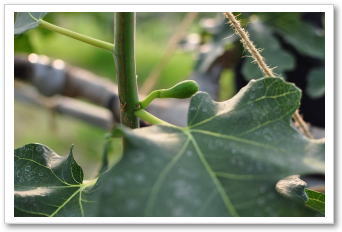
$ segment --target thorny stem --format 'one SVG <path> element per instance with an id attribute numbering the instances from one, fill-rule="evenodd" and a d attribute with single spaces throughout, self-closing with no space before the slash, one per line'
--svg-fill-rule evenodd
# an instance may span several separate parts
<path id="1" fill-rule="evenodd" d="M 136 16 L 134 12 L 122 12 L 116 13 L 115 20 L 115 47 L 113 52 L 118 82 L 119 97 L 120 101 L 121 119 L 121 123 L 131 128 L 139 128 L 139 121 L 134 112 L 139 108 L 139 104 L 137 88 L 137 83 L 135 59 L 135 24 Z"/>
<path id="2" fill-rule="evenodd" d="M 241 39 L 241 41 L 245 48 L 252 56 L 258 65 L 258 66 L 262 72 L 263 72 L 266 77 L 276 77 L 271 68 L 266 64 L 265 60 L 253 43 L 250 39 L 248 33 L 241 27 L 240 23 L 233 14 L 234 13 L 228 12 L 224 13 L 225 17 L 229 20 L 231 26 L 235 31 L 235 32 Z M 310 132 L 306 123 L 303 119 L 299 113 L 298 108 L 293 115 L 294 116 L 292 116 L 297 125 L 305 135 L 309 138 L 313 138 L 313 137 Z"/>
<path id="3" fill-rule="evenodd" d="M 224 14 L 227 19 L 229 19 L 231 25 L 234 29 L 237 35 L 239 35 L 241 39 L 241 41 L 244 46 L 249 52 L 255 60 L 257 63 L 259 67 L 264 74 L 269 77 L 275 77 L 274 73 L 272 71 L 265 62 L 264 58 L 261 55 L 253 43 L 250 39 L 248 33 L 241 27 L 240 23 L 231 12 L 229 12 L 224 13 Z"/>

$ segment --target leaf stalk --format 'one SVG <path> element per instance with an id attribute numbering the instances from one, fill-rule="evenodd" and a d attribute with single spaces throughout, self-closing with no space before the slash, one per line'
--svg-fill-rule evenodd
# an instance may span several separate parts
<path id="1" fill-rule="evenodd" d="M 145 110 L 141 109 L 142 110 L 137 110 L 135 113 L 136 116 L 149 123 L 155 125 L 160 125 L 175 126 L 151 114 Z"/>
<path id="2" fill-rule="evenodd" d="M 69 37 L 86 43 L 96 47 L 104 49 L 108 51 L 112 52 L 114 48 L 114 44 L 100 40 L 91 37 L 86 35 L 81 34 L 65 28 L 52 24 L 41 19 L 38 20 L 40 26 L 51 31 L 57 32 L 58 33 Z"/>

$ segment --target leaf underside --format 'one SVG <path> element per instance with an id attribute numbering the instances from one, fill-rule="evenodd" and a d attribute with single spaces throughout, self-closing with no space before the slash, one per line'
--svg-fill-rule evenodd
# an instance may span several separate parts
<path id="1" fill-rule="evenodd" d="M 14 33 L 16 35 L 22 34 L 23 33 L 28 30 L 32 29 L 38 26 L 39 24 L 38 20 L 43 18 L 47 13 L 45 12 L 16 12 L 15 18 Z"/>
<path id="2" fill-rule="evenodd" d="M 91 188 L 79 187 L 72 194 L 79 190 L 86 199 L 82 206 L 83 215 L 88 216 L 205 216 L 225 217 L 230 216 L 317 216 L 316 212 L 305 206 L 303 202 L 294 201 L 283 196 L 276 191 L 275 186 L 277 182 L 287 176 L 294 175 L 324 173 L 324 143 L 306 139 L 291 126 L 291 115 L 299 106 L 301 92 L 293 85 L 276 78 L 264 78 L 256 81 L 252 81 L 230 100 L 223 102 L 215 102 L 205 93 L 201 92 L 192 97 L 188 115 L 188 126 L 184 128 L 164 126 L 152 126 L 134 130 L 122 128 L 125 143 L 124 154 L 119 163 L 100 176 L 95 186 Z M 47 200 L 34 202 L 41 207 Z M 22 203 L 20 209 L 25 210 L 31 209 Z M 80 211 L 75 202 L 73 211 Z M 23 171 L 23 164 L 15 168 Z M 68 216 L 74 216 L 81 213 L 74 213 Z M 51 215 L 50 210 L 43 213 Z M 24 195 L 22 200 L 29 199 Z M 54 204 L 60 205 L 60 201 Z M 63 212 L 70 210 L 66 208 Z"/>
<path id="3" fill-rule="evenodd" d="M 221 103 L 215 102 L 205 93 L 198 93 L 192 98 L 189 110 L 188 128 L 175 128 L 164 126 L 154 126 L 135 130 L 123 129 L 124 135 L 127 142 L 122 160 L 111 170 L 100 179 L 105 185 L 101 195 L 98 200 L 102 210 L 99 216 L 313 216 L 318 215 L 300 202 L 290 200 L 277 193 L 275 186 L 277 181 L 287 176 L 295 174 L 324 173 L 324 144 L 305 138 L 290 125 L 291 115 L 298 108 L 301 92 L 294 85 L 275 78 L 266 78 L 251 82 L 232 99 Z M 111 192 L 115 188 L 115 195 Z"/>

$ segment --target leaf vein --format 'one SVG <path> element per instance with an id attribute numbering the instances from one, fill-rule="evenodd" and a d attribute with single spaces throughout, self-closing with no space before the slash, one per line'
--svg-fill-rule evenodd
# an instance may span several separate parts
<path id="1" fill-rule="evenodd" d="M 57 176 L 53 170 L 49 167 L 42 164 L 32 159 L 25 158 L 21 157 L 15 155 L 15 159 L 16 158 L 32 162 L 42 167 L 49 169 L 53 175 L 57 178 L 57 180 L 66 185 L 72 186 L 73 185 L 66 182 Z"/>
<path id="2" fill-rule="evenodd" d="M 216 186 L 217 190 L 221 197 L 223 201 L 228 212 L 233 216 L 239 216 L 229 197 L 225 191 L 223 187 L 217 178 L 210 166 L 207 162 L 195 139 L 191 134 L 189 131 L 185 131 L 184 129 L 185 134 L 187 134 L 192 142 L 202 163 L 209 175 L 212 180 L 214 185 Z"/>
<path id="3" fill-rule="evenodd" d="M 154 201 L 159 190 L 162 184 L 164 179 L 173 166 L 174 166 L 184 153 L 184 152 L 186 148 L 189 143 L 190 139 L 188 138 L 180 150 L 171 160 L 165 167 L 161 172 L 158 177 L 152 188 L 151 193 L 147 202 L 147 205 L 145 211 L 145 215 L 147 215 L 152 212 L 151 211 L 154 205 Z"/>

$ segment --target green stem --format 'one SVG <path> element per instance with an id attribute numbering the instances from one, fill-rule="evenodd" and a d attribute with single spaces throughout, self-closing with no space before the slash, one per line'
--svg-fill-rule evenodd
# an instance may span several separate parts
<path id="1" fill-rule="evenodd" d="M 142 109 L 145 109 L 156 97 L 157 99 L 160 94 L 160 90 L 156 90 L 154 91 L 153 91 L 144 99 L 140 102 L 140 105 Z"/>
<path id="2" fill-rule="evenodd" d="M 109 154 L 111 150 L 113 139 L 112 141 L 112 136 L 106 136 L 105 141 L 105 143 L 103 147 L 102 159 L 101 166 L 99 173 L 102 173 L 106 171 L 108 167 L 109 159 Z"/>
<path id="3" fill-rule="evenodd" d="M 75 39 L 86 43 L 109 51 L 112 52 L 114 48 L 114 44 L 100 40 L 72 31 L 68 29 L 63 28 L 47 22 L 41 19 L 39 21 L 39 25 L 44 28 L 50 30 L 64 35 Z"/>
<path id="4" fill-rule="evenodd" d="M 157 117 L 142 109 L 141 110 L 135 111 L 135 115 L 145 121 L 151 124 L 158 125 L 160 125 L 175 126 L 171 124 L 165 121 L 164 121 Z"/>
<path id="5" fill-rule="evenodd" d="M 140 107 L 139 102 L 137 88 L 137 84 L 135 60 L 135 21 L 136 17 L 135 13 L 131 12 L 122 12 L 120 13 L 116 13 L 115 20 L 115 37 L 114 42 L 115 43 L 114 54 L 113 52 L 118 82 L 118 87 L 120 103 L 121 113 L 121 122 L 125 125 L 131 128 L 139 128 L 139 121 L 134 112 Z"/>

